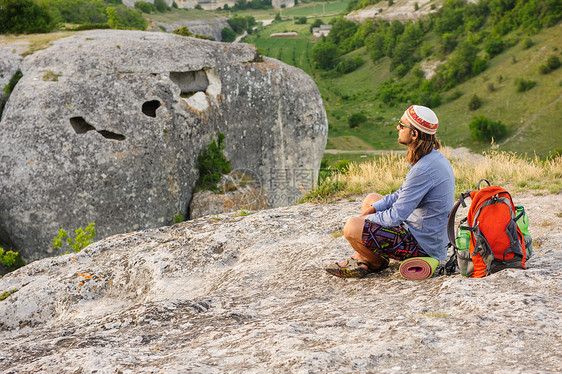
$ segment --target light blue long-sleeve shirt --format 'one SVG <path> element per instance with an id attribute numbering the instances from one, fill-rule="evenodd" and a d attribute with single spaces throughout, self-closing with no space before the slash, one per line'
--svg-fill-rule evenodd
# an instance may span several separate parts
<path id="1" fill-rule="evenodd" d="M 395 192 L 372 204 L 375 208 L 376 212 L 366 217 L 366 219 L 386 227 L 395 227 L 401 224 L 407 228 L 428 255 L 439 260 L 447 259 L 447 246 L 448 240 L 446 231 L 447 219 L 454 202 L 455 180 L 452 168 L 446 157 L 437 150 L 433 151 L 420 159 L 415 165 L 411 167 L 401 187 Z"/>

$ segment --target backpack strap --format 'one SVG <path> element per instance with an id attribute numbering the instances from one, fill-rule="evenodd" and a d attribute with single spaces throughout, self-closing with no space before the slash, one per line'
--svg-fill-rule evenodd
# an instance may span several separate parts
<path id="1" fill-rule="evenodd" d="M 456 246 L 455 233 L 455 219 L 456 213 L 460 205 L 467 207 L 466 202 L 465 204 L 465 199 L 471 196 L 471 191 L 467 191 L 460 194 L 458 199 L 455 203 L 449 214 L 447 224 L 447 233 L 450 243 L 456 251 L 459 248 Z"/>
<path id="2" fill-rule="evenodd" d="M 478 190 L 482 189 L 481 188 L 480 186 L 482 182 L 485 182 L 489 185 L 487 186 L 491 186 L 491 183 L 486 179 L 482 179 L 478 182 L 477 189 Z"/>

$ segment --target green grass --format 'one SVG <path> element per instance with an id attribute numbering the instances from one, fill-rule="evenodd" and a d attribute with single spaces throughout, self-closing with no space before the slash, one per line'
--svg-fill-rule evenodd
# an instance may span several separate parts
<path id="1" fill-rule="evenodd" d="M 310 62 L 310 50 L 313 46 L 309 30 L 310 26 L 306 25 L 296 25 L 289 21 L 283 21 L 274 24 L 247 37 L 244 41 L 256 45 L 266 56 L 275 58 L 291 65 L 296 66 L 304 70 L 309 75 L 313 74 Z M 285 32 L 297 32 L 299 36 L 296 38 L 269 38 L 272 33 L 283 33 Z"/>
<path id="2" fill-rule="evenodd" d="M 282 16 L 290 17 L 315 16 L 329 15 L 338 14 L 346 10 L 349 0 L 344 1 L 336 2 L 318 2 L 306 4 L 299 4 L 297 7 L 285 9 L 281 9 Z"/>
<path id="3" fill-rule="evenodd" d="M 221 17 L 223 16 L 216 13 L 208 11 L 195 9 L 181 9 L 171 8 L 170 11 L 161 13 L 157 12 L 152 13 L 143 15 L 149 20 L 152 21 L 167 23 L 173 23 L 181 21 L 204 20 Z"/>
<path id="4" fill-rule="evenodd" d="M 309 17 L 314 16 L 320 17 L 325 16 L 331 16 L 337 13 L 342 13 L 347 7 L 349 0 L 344 1 L 326 2 L 322 1 L 307 3 L 300 3 L 296 6 L 292 8 L 278 9 L 252 10 L 254 9 L 240 10 L 235 12 L 229 11 L 215 11 L 216 14 L 226 17 L 235 13 L 242 16 L 252 15 L 257 20 L 264 20 L 273 19 L 277 13 L 281 14 L 282 18 L 288 18 L 305 16 Z"/>

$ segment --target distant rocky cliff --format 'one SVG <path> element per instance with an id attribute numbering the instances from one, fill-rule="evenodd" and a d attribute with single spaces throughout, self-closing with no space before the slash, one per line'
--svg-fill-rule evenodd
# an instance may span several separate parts
<path id="1" fill-rule="evenodd" d="M 222 132 L 225 136 L 225 153 L 235 169 L 245 170 L 256 176 L 268 193 L 272 206 L 280 206 L 293 201 L 314 183 L 327 139 L 327 120 L 318 89 L 310 77 L 300 70 L 275 60 L 258 56 L 253 46 L 242 44 L 224 44 L 163 33 L 106 30 L 85 32 L 55 41 L 52 46 L 26 57 L 21 64 L 23 75 L 9 99 L 0 123 L 0 246 L 21 251 L 29 261 L 55 254 L 50 241 L 60 228 L 71 231 L 95 221 L 99 239 L 109 235 L 170 224 L 177 214 L 186 216 L 198 173 L 195 167 L 198 153 Z"/>

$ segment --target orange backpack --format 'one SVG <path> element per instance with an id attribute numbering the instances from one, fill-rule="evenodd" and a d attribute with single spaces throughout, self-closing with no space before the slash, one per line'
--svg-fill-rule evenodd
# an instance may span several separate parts
<path id="1" fill-rule="evenodd" d="M 500 186 L 491 186 L 487 180 L 483 179 L 478 184 L 478 190 L 461 193 L 458 200 L 453 207 L 449 215 L 447 229 L 449 240 L 454 249 L 454 255 L 464 276 L 480 278 L 506 268 L 520 268 L 525 269 L 526 251 L 525 239 L 516 222 L 524 215 L 524 211 L 516 217 L 516 210 L 510 194 Z M 460 251 L 456 243 L 455 226 L 455 215 L 460 205 L 466 206 L 464 200 L 469 197 L 472 201 L 466 218 L 461 221 L 459 229 L 470 231 L 470 242 L 468 250 Z M 488 183 L 488 187 L 480 189 L 480 184 L 484 181 Z M 471 260 L 472 264 L 467 264 L 462 262 Z"/>

